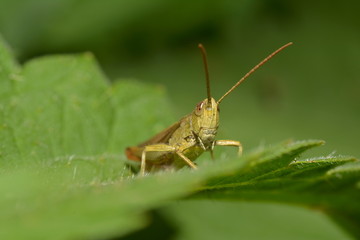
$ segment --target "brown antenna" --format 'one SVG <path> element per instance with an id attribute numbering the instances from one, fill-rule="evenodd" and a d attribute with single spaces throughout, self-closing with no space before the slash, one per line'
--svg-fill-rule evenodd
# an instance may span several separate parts
<path id="1" fill-rule="evenodd" d="M 211 95 L 210 86 L 209 73 L 208 69 L 207 56 L 206 51 L 204 47 L 200 42 L 198 45 L 199 49 L 200 48 L 202 55 L 204 66 L 206 80 L 207 94 L 208 101 L 210 104 L 211 100 Z"/>
<path id="2" fill-rule="evenodd" d="M 293 44 L 292 42 L 289 42 L 278 49 L 272 53 L 263 60 L 258 64 L 254 67 L 247 73 L 229 90 L 217 101 L 217 104 L 220 104 L 221 101 L 237 87 L 246 79 L 259 68 L 269 60 L 277 54 L 283 50 L 287 47 Z"/>

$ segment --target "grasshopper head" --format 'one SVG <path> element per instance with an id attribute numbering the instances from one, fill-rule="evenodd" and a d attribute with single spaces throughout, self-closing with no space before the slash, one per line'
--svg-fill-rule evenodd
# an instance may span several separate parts
<path id="1" fill-rule="evenodd" d="M 210 102 L 207 97 L 206 99 L 198 103 L 195 108 L 192 115 L 192 120 L 193 132 L 197 135 L 199 139 L 206 148 L 210 147 L 214 140 L 219 124 L 219 111 L 217 102 L 214 98 L 210 98 Z"/>
<path id="2" fill-rule="evenodd" d="M 217 101 L 211 97 L 210 88 L 210 84 L 208 68 L 206 53 L 205 49 L 202 44 L 197 45 L 201 51 L 203 59 L 206 79 L 207 98 L 199 103 L 197 105 L 191 116 L 191 125 L 193 134 L 195 135 L 202 146 L 206 149 L 211 149 L 213 143 L 215 139 L 215 137 L 219 123 L 219 110 L 218 106 L 223 99 L 227 96 L 234 90 L 246 79 L 254 72 L 265 63 L 274 56 L 293 43 L 291 42 L 284 45 L 272 53 L 258 64 L 254 67 L 246 74 L 232 87 Z"/>

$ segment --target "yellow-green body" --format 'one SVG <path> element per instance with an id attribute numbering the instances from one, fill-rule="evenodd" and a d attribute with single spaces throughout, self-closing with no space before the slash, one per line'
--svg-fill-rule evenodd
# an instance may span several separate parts
<path id="1" fill-rule="evenodd" d="M 144 175 L 146 171 L 170 168 L 180 168 L 187 165 L 194 169 L 198 167 L 193 163 L 204 151 L 211 151 L 211 156 L 215 146 L 236 146 L 240 155 L 242 152 L 242 146 L 239 141 L 227 140 L 215 140 L 219 123 L 219 103 L 238 86 L 257 69 L 275 55 L 293 43 L 288 43 L 278 49 L 271 54 L 258 64 L 246 74 L 217 101 L 211 97 L 210 90 L 210 86 L 205 48 L 199 43 L 199 47 L 202 51 L 205 69 L 207 88 L 207 98 L 196 105 L 192 113 L 184 117 L 178 122 L 172 125 L 149 140 L 135 147 L 127 147 L 126 154 L 129 160 L 141 161 L 140 175 Z"/>
<path id="2" fill-rule="evenodd" d="M 191 114 L 187 115 L 179 121 L 180 125 L 173 133 L 169 139 L 168 144 L 175 147 L 182 153 L 190 160 L 193 161 L 197 159 L 204 151 L 208 151 L 213 149 L 215 138 L 219 124 L 219 113 L 216 102 L 213 98 L 210 104 L 208 104 L 208 100 L 206 99 L 198 104 Z M 173 162 L 174 167 L 181 167 L 186 164 L 182 158 L 175 154 L 174 153 Z"/>
<path id="3" fill-rule="evenodd" d="M 215 138 L 219 124 L 219 109 L 215 99 L 211 98 L 210 102 L 206 99 L 199 103 L 192 112 L 192 113 L 184 117 L 179 121 L 155 136 L 151 139 L 136 147 L 131 147 L 127 148 L 127 155 L 129 159 L 141 161 L 142 155 L 145 151 L 146 155 L 146 170 L 174 167 L 176 168 L 180 168 L 190 163 L 184 161 L 184 155 L 189 161 L 194 161 L 205 151 L 212 151 L 216 143 Z"/>

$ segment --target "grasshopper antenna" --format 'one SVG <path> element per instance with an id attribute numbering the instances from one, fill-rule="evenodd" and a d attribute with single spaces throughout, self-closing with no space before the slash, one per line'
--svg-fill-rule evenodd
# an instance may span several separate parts
<path id="1" fill-rule="evenodd" d="M 231 88 L 217 101 L 217 104 L 220 104 L 221 101 L 237 87 L 246 79 L 259 68 L 269 60 L 277 54 L 289 46 L 293 44 L 292 42 L 289 42 L 278 49 L 272 53 L 264 59 L 258 64 L 254 67 L 247 73 Z"/>
<path id="2" fill-rule="evenodd" d="M 198 45 L 199 49 L 200 48 L 203 60 L 205 73 L 206 80 L 207 94 L 207 98 L 209 103 L 211 103 L 211 95 L 210 86 L 209 73 L 208 69 L 207 56 L 206 51 L 204 47 L 200 42 Z"/>

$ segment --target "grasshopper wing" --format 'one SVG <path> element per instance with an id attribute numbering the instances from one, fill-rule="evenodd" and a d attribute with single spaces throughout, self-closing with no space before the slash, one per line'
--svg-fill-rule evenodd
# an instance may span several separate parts
<path id="1" fill-rule="evenodd" d="M 143 147 L 148 145 L 160 143 L 167 143 L 170 138 L 175 131 L 180 127 L 180 122 L 181 121 L 177 122 L 172 125 L 159 133 L 152 138 L 138 145 L 139 147 Z"/>
<path id="2" fill-rule="evenodd" d="M 145 146 L 153 144 L 162 143 L 167 143 L 168 141 L 171 137 L 174 132 L 180 127 L 180 123 L 181 121 L 175 123 L 161 132 L 156 135 L 152 138 L 142 143 L 137 146 L 131 147 L 126 148 L 126 154 L 127 158 L 131 160 L 140 161 L 141 159 L 141 155 Z"/>

